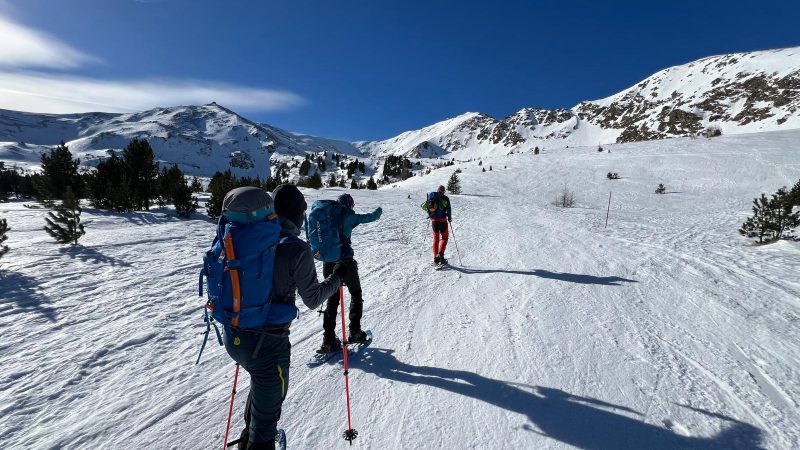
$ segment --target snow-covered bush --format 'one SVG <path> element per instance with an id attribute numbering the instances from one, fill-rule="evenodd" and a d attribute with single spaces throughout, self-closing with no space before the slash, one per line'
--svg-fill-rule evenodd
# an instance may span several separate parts
<path id="1" fill-rule="evenodd" d="M 660 183 L 657 188 L 656 187 L 655 193 L 660 194 L 664 194 L 666 193 L 666 189 L 663 183 Z"/>
<path id="2" fill-rule="evenodd" d="M 618 173 L 614 172 L 608 172 L 607 177 L 607 178 L 612 180 L 619 179 L 620 177 Z"/>

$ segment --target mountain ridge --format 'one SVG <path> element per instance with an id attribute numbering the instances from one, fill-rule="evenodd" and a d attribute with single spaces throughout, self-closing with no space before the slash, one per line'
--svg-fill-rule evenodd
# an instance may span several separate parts
<path id="1" fill-rule="evenodd" d="M 268 124 L 256 122 L 213 102 L 207 105 L 162 107 L 131 113 L 40 114 L 0 110 L 0 158 L 9 166 L 37 169 L 39 154 L 63 140 L 86 166 L 91 166 L 114 150 L 122 149 L 133 137 L 148 138 L 159 161 L 167 164 L 177 163 L 187 174 L 209 176 L 216 171 L 230 169 L 240 175 L 269 177 L 274 166 L 286 163 L 294 168 L 305 155 L 332 157 L 336 153 L 363 160 L 370 160 L 374 170 L 378 170 L 382 160 L 391 155 L 427 162 L 445 158 L 463 160 L 549 148 L 592 146 L 702 134 L 707 127 L 717 127 L 724 135 L 800 128 L 800 47 L 787 48 L 712 56 L 660 70 L 636 84 L 606 98 L 581 102 L 571 108 L 550 109 L 525 107 L 500 119 L 478 112 L 468 112 L 416 130 L 410 130 L 385 140 L 348 142 L 290 132 Z"/>

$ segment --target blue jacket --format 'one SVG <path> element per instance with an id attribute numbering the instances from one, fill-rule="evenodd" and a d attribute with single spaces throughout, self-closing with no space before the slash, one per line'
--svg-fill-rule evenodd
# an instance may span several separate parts
<path id="1" fill-rule="evenodd" d="M 378 207 L 376 210 L 369 214 L 357 214 L 352 209 L 345 207 L 342 218 L 342 237 L 341 256 L 342 260 L 354 260 L 354 252 L 351 246 L 351 236 L 353 228 L 360 224 L 373 222 L 379 219 L 382 214 L 382 208 Z"/>

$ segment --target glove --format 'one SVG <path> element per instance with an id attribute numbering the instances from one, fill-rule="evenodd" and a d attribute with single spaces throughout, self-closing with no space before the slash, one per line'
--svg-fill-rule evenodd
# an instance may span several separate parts
<path id="1" fill-rule="evenodd" d="M 347 275 L 349 271 L 349 270 L 346 265 L 340 262 L 334 266 L 333 270 L 333 274 L 343 280 Z"/>
<path id="2" fill-rule="evenodd" d="M 383 208 L 379 207 L 375 210 L 375 214 L 377 214 L 377 218 L 380 218 L 382 214 L 382 209 Z"/>

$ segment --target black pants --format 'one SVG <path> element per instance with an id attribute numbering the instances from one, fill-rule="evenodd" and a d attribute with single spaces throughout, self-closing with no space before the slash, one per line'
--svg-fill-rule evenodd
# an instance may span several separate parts
<path id="1" fill-rule="evenodd" d="M 347 287 L 351 298 L 349 312 L 349 330 L 361 330 L 361 321 L 363 310 L 363 300 L 357 264 L 355 260 L 347 260 L 341 262 L 347 266 L 348 272 L 343 282 Z M 338 291 L 327 300 L 323 322 L 323 326 L 326 341 L 335 337 L 336 322 L 339 305 L 339 293 Z M 336 263 L 323 263 L 323 276 L 327 278 L 331 274 Z"/>
<path id="2" fill-rule="evenodd" d="M 274 443 L 278 422 L 281 416 L 282 403 L 285 399 L 289 382 L 290 352 L 290 342 L 288 336 L 276 336 L 245 331 L 232 331 L 226 330 L 224 342 L 228 354 L 250 374 L 250 391 L 245 410 L 245 422 L 249 431 L 249 442 L 253 448 L 270 448 Z"/>

